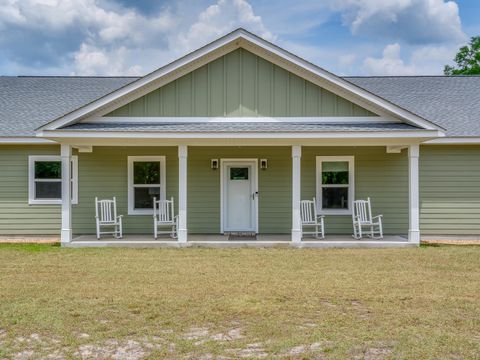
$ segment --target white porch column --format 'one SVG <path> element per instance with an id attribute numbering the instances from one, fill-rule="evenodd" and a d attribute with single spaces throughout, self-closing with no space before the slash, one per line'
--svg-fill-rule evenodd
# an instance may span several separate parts
<path id="1" fill-rule="evenodd" d="M 72 238 L 71 204 L 71 163 L 72 149 L 70 145 L 61 144 L 61 169 L 62 179 L 61 192 L 62 196 L 61 215 L 61 243 L 67 243 L 71 242 Z"/>
<path id="2" fill-rule="evenodd" d="M 408 149 L 409 169 L 409 222 L 408 241 L 417 244 L 421 243 L 420 242 L 419 217 L 419 145 L 410 145 Z"/>
<path id="3" fill-rule="evenodd" d="M 179 214 L 178 243 L 187 243 L 187 159 L 188 149 L 186 145 L 178 145 L 179 169 L 179 200 L 178 198 Z"/>
<path id="4" fill-rule="evenodd" d="M 301 190 L 301 146 L 292 146 L 292 229 L 291 240 L 293 243 L 297 243 L 301 242 L 302 233 L 301 228 L 300 208 Z"/>

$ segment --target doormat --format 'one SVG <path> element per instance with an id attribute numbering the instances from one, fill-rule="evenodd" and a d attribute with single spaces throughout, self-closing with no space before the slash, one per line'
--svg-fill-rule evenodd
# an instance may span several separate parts
<path id="1" fill-rule="evenodd" d="M 238 241 L 247 240 L 257 240 L 257 237 L 255 232 L 231 232 L 230 231 L 228 240 Z"/>

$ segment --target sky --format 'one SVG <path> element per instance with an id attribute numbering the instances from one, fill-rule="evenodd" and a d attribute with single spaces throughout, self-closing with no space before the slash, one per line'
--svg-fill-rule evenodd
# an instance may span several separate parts
<path id="1" fill-rule="evenodd" d="M 480 0 L 445 1 L 441 0 L 282 0 L 275 1 L 257 0 L 58 0 L 0 0 L 0 75 L 29 75 L 134 76 L 143 75 L 237 28 L 242 27 L 338 75 L 429 75 L 442 74 L 444 65 L 451 64 L 459 47 L 467 43 L 471 36 L 480 35 Z"/>

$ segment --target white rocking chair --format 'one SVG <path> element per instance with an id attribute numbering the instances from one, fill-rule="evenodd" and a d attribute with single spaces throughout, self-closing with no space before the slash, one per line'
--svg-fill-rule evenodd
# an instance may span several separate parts
<path id="1" fill-rule="evenodd" d="M 154 220 L 154 238 L 157 239 L 159 234 L 168 234 L 172 238 L 177 239 L 178 217 L 174 215 L 174 202 L 173 197 L 169 200 L 157 200 L 154 198 L 153 218 Z M 159 228 L 168 228 L 168 230 L 159 230 Z"/>
<path id="2" fill-rule="evenodd" d="M 114 238 L 122 238 L 123 234 L 122 223 L 122 219 L 123 215 L 117 216 L 116 199 L 114 196 L 112 200 L 109 199 L 99 200 L 96 196 L 95 201 L 95 211 L 96 225 L 97 239 L 100 239 L 101 235 L 105 235 L 108 234 L 113 235 Z M 101 231 L 101 227 L 107 227 L 111 229 L 110 231 Z"/>
<path id="3" fill-rule="evenodd" d="M 353 202 L 353 213 L 352 211 L 353 228 L 354 232 L 353 237 L 356 239 L 361 239 L 365 235 L 373 239 L 383 239 L 383 228 L 382 221 L 383 215 L 372 217 L 371 209 L 371 205 L 370 198 L 367 198 L 367 200 L 357 200 Z M 364 231 L 365 226 L 368 230 Z"/>
<path id="4" fill-rule="evenodd" d="M 317 215 L 316 204 L 315 198 L 312 200 L 300 200 L 300 210 L 302 230 L 302 239 L 306 235 L 312 235 L 316 238 L 325 238 L 324 229 L 324 215 Z M 306 232 L 303 228 L 310 228 L 313 230 Z"/>

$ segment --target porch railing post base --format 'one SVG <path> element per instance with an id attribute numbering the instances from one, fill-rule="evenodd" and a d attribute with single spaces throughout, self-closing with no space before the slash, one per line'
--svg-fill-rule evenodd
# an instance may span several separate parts
<path id="1" fill-rule="evenodd" d="M 178 237 L 177 239 L 178 243 L 187 243 L 187 229 L 178 229 Z"/>
<path id="2" fill-rule="evenodd" d="M 72 239 L 72 233 L 71 229 L 62 229 L 61 232 L 61 242 L 62 244 L 66 243 L 70 243 Z"/>
<path id="3" fill-rule="evenodd" d="M 291 234 L 291 239 L 292 243 L 300 243 L 302 239 L 302 231 L 298 229 L 292 229 Z"/>
<path id="4" fill-rule="evenodd" d="M 418 230 L 409 230 L 408 235 L 408 241 L 412 243 L 419 244 L 420 244 L 420 231 Z"/>

